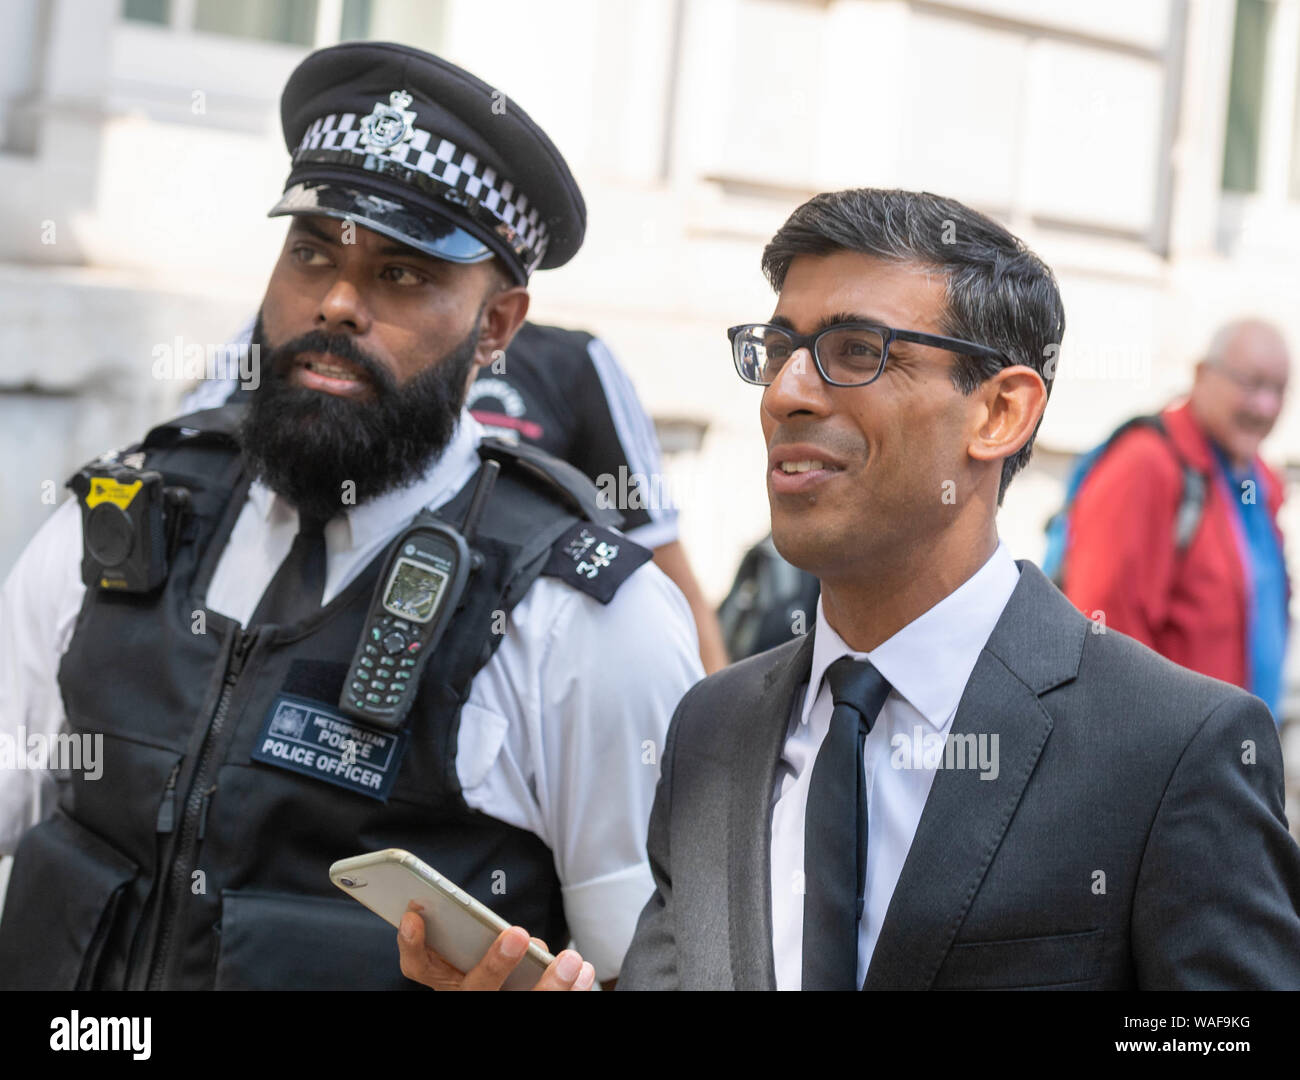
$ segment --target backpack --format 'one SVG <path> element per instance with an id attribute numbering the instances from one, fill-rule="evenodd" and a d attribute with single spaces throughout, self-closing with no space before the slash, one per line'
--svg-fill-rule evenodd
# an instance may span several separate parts
<path id="1" fill-rule="evenodd" d="M 1160 434 L 1179 462 L 1183 475 L 1182 493 L 1174 523 L 1174 543 L 1176 552 L 1180 555 L 1186 551 L 1195 535 L 1203 515 L 1207 492 L 1207 477 L 1187 462 L 1174 444 L 1161 418 L 1157 415 L 1141 415 L 1127 420 L 1112 432 L 1101 444 L 1079 457 L 1073 465 L 1067 480 L 1064 504 L 1048 521 L 1045 527 L 1047 543 L 1041 569 L 1058 588 L 1063 588 L 1064 559 L 1068 537 L 1069 516 L 1082 483 L 1114 442 L 1134 427 L 1149 427 Z"/>

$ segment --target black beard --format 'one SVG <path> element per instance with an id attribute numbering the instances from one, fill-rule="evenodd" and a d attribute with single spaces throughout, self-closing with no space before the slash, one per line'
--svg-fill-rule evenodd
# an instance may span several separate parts
<path id="1" fill-rule="evenodd" d="M 328 520 L 352 502 L 359 503 L 419 480 L 435 458 L 441 455 L 455 433 L 479 337 L 477 317 L 474 330 L 440 360 L 400 385 L 385 367 L 362 350 L 350 335 L 312 331 L 272 349 L 265 341 L 260 311 L 250 341 L 260 347 L 262 382 L 249 396 L 249 407 L 240 434 L 245 469 L 306 515 Z M 307 352 L 329 354 L 358 366 L 369 379 L 374 395 L 354 400 L 287 383 L 296 355 Z"/>

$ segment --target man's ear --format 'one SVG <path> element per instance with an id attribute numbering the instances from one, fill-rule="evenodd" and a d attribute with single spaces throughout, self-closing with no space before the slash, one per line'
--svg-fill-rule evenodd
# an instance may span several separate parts
<path id="1" fill-rule="evenodd" d="M 525 319 L 530 303 L 530 295 L 525 286 L 510 285 L 498 289 L 486 298 L 480 315 L 479 340 L 474 359 L 477 366 L 482 367 L 490 365 L 495 358 L 506 349 Z"/>
<path id="2" fill-rule="evenodd" d="M 984 407 L 978 411 L 976 425 L 969 439 L 968 452 L 973 459 L 980 461 L 999 461 L 1013 455 L 1029 441 L 1041 420 L 1047 400 L 1047 388 L 1041 375 L 1028 366 L 1016 365 L 1002 369 L 979 386 L 974 392 Z"/>

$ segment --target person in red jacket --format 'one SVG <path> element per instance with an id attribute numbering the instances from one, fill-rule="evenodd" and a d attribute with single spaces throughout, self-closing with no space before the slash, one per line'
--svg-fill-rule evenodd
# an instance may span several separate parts
<path id="1" fill-rule="evenodd" d="M 1070 514 L 1064 568 L 1064 590 L 1072 602 L 1101 626 L 1128 634 L 1179 664 L 1245 688 L 1265 700 L 1277 718 L 1283 695 L 1283 666 L 1288 628 L 1289 588 L 1277 515 L 1283 496 L 1282 480 L 1258 456 L 1258 446 L 1274 425 L 1284 402 L 1290 362 L 1285 343 L 1276 328 L 1257 320 L 1242 320 L 1223 327 L 1213 338 L 1206 358 L 1198 363 L 1189 399 L 1160 413 L 1164 434 L 1154 426 L 1136 426 L 1118 437 L 1084 479 Z M 1183 501 L 1185 464 L 1204 477 L 1205 496 L 1198 523 L 1183 551 L 1178 550 L 1175 520 Z"/>

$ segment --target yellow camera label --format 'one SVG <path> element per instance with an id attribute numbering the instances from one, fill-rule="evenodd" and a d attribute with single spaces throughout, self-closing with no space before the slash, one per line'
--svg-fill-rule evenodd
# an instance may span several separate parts
<path id="1" fill-rule="evenodd" d="M 109 502 L 124 510 L 128 507 L 142 486 L 141 480 L 125 484 L 109 478 L 91 477 L 90 488 L 85 498 L 86 508 L 93 508 L 102 502 Z"/>

